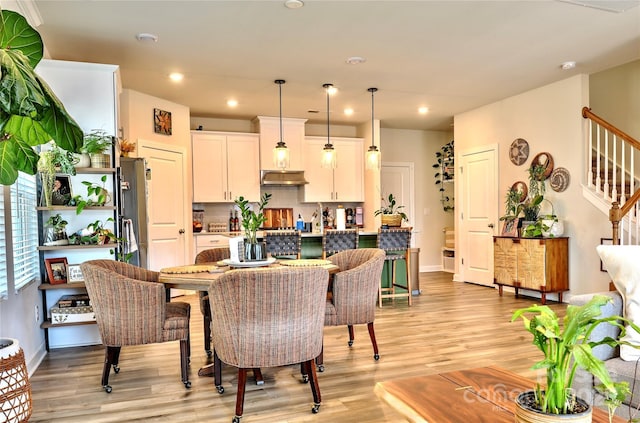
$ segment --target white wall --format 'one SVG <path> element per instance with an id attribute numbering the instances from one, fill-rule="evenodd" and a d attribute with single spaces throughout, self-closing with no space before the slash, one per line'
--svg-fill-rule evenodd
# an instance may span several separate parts
<path id="1" fill-rule="evenodd" d="M 528 182 L 528 170 L 532 157 L 541 152 L 548 152 L 553 156 L 555 167 L 564 167 L 570 172 L 571 180 L 568 189 L 559 194 L 548 187 L 545 197 L 552 201 L 557 215 L 565 222 L 565 236 L 569 236 L 569 279 L 570 295 L 608 289 L 608 275 L 600 271 L 600 261 L 595 249 L 602 237 L 610 237 L 611 231 L 607 216 L 598 211 L 582 195 L 582 183 L 586 174 L 584 136 L 585 121 L 581 116 L 581 107 L 588 105 L 589 79 L 587 75 L 579 75 L 454 116 L 455 128 L 456 155 L 478 146 L 497 143 L 499 147 L 499 184 L 500 214 L 504 209 L 504 198 L 509 187 L 517 180 Z M 530 148 L 529 160 L 523 166 L 516 166 L 508 159 L 509 145 L 517 138 L 523 138 L 528 141 Z"/>

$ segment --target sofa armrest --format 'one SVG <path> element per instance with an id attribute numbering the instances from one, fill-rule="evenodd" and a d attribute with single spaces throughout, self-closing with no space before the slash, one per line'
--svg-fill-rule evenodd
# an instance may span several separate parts
<path id="1" fill-rule="evenodd" d="M 612 298 L 613 302 L 606 305 L 601 308 L 602 314 L 598 317 L 608 317 L 616 315 L 623 316 L 623 303 L 622 298 L 617 291 L 608 291 L 589 294 L 585 294 L 572 296 L 569 302 L 571 305 L 580 306 L 585 304 L 595 295 L 604 295 Z M 608 336 L 614 339 L 618 338 L 620 331 L 618 327 L 606 323 L 602 323 L 592 332 L 590 340 L 598 341 Z M 619 356 L 619 349 L 610 347 L 606 345 L 598 345 L 593 351 L 595 356 L 603 361 Z"/>

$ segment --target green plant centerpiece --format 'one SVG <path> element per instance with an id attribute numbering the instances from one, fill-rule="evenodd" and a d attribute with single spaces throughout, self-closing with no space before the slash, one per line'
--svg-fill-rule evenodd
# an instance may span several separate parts
<path id="1" fill-rule="evenodd" d="M 0 177 L 0 185 L 12 185 L 17 178 L 19 170 L 33 176 L 38 170 L 39 155 L 34 148 L 53 139 L 58 146 L 69 152 L 78 152 L 82 144 L 83 133 L 80 127 L 67 112 L 61 102 L 44 80 L 35 73 L 34 69 L 43 57 L 44 46 L 39 33 L 27 23 L 26 19 L 17 12 L 0 9 Z"/>
<path id="2" fill-rule="evenodd" d="M 452 194 L 448 194 L 448 186 L 452 187 L 451 183 L 447 186 L 446 182 L 452 182 L 454 179 L 454 140 L 453 140 L 441 147 L 441 149 L 435 153 L 436 157 L 436 162 L 432 167 L 437 170 L 434 176 L 435 180 L 435 184 L 439 187 L 439 191 L 441 195 L 441 201 L 444 211 L 454 211 L 454 198 Z"/>
<path id="3" fill-rule="evenodd" d="M 271 197 L 271 193 L 264 193 L 260 201 L 257 205 L 257 212 L 251 206 L 248 200 L 241 196 L 234 201 L 240 210 L 242 221 L 242 226 L 244 230 L 244 252 L 243 257 L 244 261 L 260 261 L 266 259 L 266 247 L 263 242 L 258 244 L 257 237 L 257 230 L 266 222 L 266 217 L 263 212 Z"/>
<path id="4" fill-rule="evenodd" d="M 375 216 L 381 215 L 381 224 L 384 226 L 390 226 L 397 227 L 402 225 L 402 221 L 408 221 L 408 216 L 401 210 L 405 207 L 402 205 L 397 205 L 397 202 L 393 194 L 391 193 L 386 201 L 386 205 L 383 206 L 379 209 L 374 212 Z"/>
<path id="5" fill-rule="evenodd" d="M 602 382 L 597 388 L 604 396 L 610 416 L 630 392 L 628 382 L 614 382 L 602 361 L 593 355 L 592 351 L 596 346 L 605 344 L 614 347 L 622 344 L 629 345 L 626 341 L 621 341 L 627 330 L 625 323 L 640 334 L 640 328 L 629 320 L 619 316 L 600 318 L 602 307 L 613 300 L 609 296 L 595 295 L 589 302 L 581 306 L 569 305 L 561 327 L 560 319 L 552 309 L 547 306 L 536 305 L 517 310 L 513 313 L 511 321 L 521 318 L 527 331 L 533 335 L 533 344 L 544 353 L 544 358 L 535 364 L 531 369 L 544 369 L 546 373 L 546 387 L 537 386 L 534 391 L 523 392 L 518 398 L 516 410 L 516 422 L 527 421 L 557 421 L 555 420 L 529 420 L 517 417 L 537 411 L 553 415 L 583 413 L 588 406 L 584 401 L 577 399 L 572 389 L 576 369 L 580 366 Z M 619 339 L 607 337 L 598 341 L 593 341 L 588 337 L 599 324 L 610 324 L 619 327 L 621 331 Z M 532 314 L 531 318 L 526 316 Z"/>
<path id="6" fill-rule="evenodd" d="M 104 167 L 108 167 L 111 158 L 106 153 L 111 145 L 113 144 L 114 139 L 103 130 L 94 129 L 84 136 L 82 150 L 87 153 L 88 153 L 91 159 L 91 167 L 97 168 Z"/>

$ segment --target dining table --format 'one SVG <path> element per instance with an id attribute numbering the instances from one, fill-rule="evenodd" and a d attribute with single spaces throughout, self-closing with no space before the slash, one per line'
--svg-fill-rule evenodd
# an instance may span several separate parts
<path id="1" fill-rule="evenodd" d="M 207 291 L 211 283 L 220 277 L 226 272 L 238 269 L 257 270 L 267 268 L 296 267 L 315 267 L 319 266 L 324 268 L 329 272 L 328 292 L 331 292 L 332 276 L 340 271 L 339 267 L 328 260 L 318 259 L 284 259 L 278 260 L 270 259 L 258 264 L 252 264 L 245 262 L 234 263 L 227 260 L 211 263 L 203 263 L 171 267 L 161 269 L 158 280 L 167 287 L 167 298 L 170 299 L 169 292 L 171 288 L 187 290 Z M 214 363 L 201 367 L 198 372 L 199 376 L 215 376 Z M 263 380 L 258 368 L 255 373 L 257 384 L 264 384 Z"/>

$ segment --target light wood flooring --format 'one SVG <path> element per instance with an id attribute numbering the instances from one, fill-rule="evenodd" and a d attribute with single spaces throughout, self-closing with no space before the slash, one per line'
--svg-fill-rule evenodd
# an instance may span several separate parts
<path id="1" fill-rule="evenodd" d="M 299 365 L 263 370 L 265 385 L 257 386 L 250 375 L 247 384 L 243 423 L 286 422 L 403 422 L 403 418 L 373 393 L 376 382 L 400 378 L 489 365 L 498 365 L 530 378 L 536 375 L 530 368 L 541 356 L 532 344 L 530 335 L 519 322 L 509 323 L 512 311 L 539 301 L 532 298 L 517 298 L 507 291 L 501 298 L 495 289 L 466 283 L 452 282 L 450 273 L 437 272 L 420 274 L 421 295 L 414 298 L 413 307 L 408 307 L 405 300 L 390 301 L 377 311 L 375 327 L 381 358 L 375 361 L 365 324 L 356 328 L 354 347 L 347 347 L 348 336 L 346 327 L 325 327 L 325 372 L 318 373 L 322 399 L 319 415 L 311 413 L 312 396 L 309 385 L 300 383 Z M 202 319 L 195 296 L 184 296 L 180 300 L 192 303 L 192 351 L 190 371 L 191 389 L 185 389 L 180 379 L 178 342 L 122 348 L 119 374 L 111 374 L 112 394 L 105 393 L 100 384 L 104 351 L 102 346 L 69 348 L 52 350 L 31 378 L 33 397 L 33 413 L 31 422 L 230 422 L 234 412 L 238 370 L 228 366 L 223 367 L 224 395 L 217 394 L 211 377 L 197 377 L 198 368 L 208 363 L 202 340 Z M 565 304 L 549 303 L 553 309 L 564 315 Z"/>

